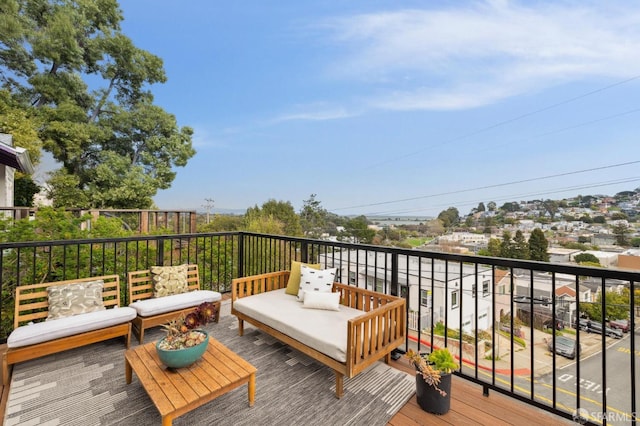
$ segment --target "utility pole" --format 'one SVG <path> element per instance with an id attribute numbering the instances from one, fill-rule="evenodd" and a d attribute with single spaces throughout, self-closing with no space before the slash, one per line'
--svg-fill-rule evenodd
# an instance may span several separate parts
<path id="1" fill-rule="evenodd" d="M 211 198 L 205 198 L 206 204 L 205 204 L 201 207 L 204 207 L 206 210 L 207 214 L 207 218 L 206 223 L 209 224 L 210 220 L 210 212 L 214 205 L 214 200 Z"/>

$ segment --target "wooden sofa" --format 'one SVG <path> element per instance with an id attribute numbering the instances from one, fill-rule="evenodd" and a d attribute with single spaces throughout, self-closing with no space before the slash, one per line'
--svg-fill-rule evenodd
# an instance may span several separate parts
<path id="1" fill-rule="evenodd" d="M 135 310 L 127 307 L 120 307 L 120 280 L 118 274 L 20 286 L 16 288 L 14 320 L 14 329 L 7 339 L 7 349 L 2 358 L 2 378 L 4 386 L 9 382 L 9 366 L 16 363 L 122 336 L 125 340 L 125 347 L 130 347 L 131 321 L 136 315 Z M 102 297 L 105 310 L 74 315 L 70 317 L 45 321 L 49 314 L 48 287 L 78 283 L 85 283 L 103 279 Z"/>
<path id="2" fill-rule="evenodd" d="M 243 320 L 247 322 L 284 343 L 302 352 L 334 370 L 336 378 L 336 396 L 340 399 L 343 395 L 343 376 L 351 378 L 382 358 L 389 364 L 391 351 L 405 343 L 406 323 L 406 301 L 401 298 L 339 283 L 333 283 L 333 292 L 341 292 L 340 305 L 360 310 L 363 313 L 344 322 L 347 337 L 346 348 L 346 360 L 342 362 L 317 349 L 313 348 L 286 334 L 281 330 L 265 324 L 250 315 L 238 311 L 242 306 L 234 307 L 240 299 L 263 293 L 286 288 L 290 271 L 282 271 L 234 279 L 232 283 L 232 314 L 237 316 L 239 323 L 239 335 L 243 334 Z M 299 323 L 305 323 L 304 312 L 300 312 Z M 281 293 L 286 297 L 295 299 L 295 297 Z"/>
<path id="3" fill-rule="evenodd" d="M 132 321 L 133 331 L 140 343 L 143 343 L 145 329 L 161 325 L 166 323 L 182 314 L 186 315 L 202 302 L 213 302 L 216 306 L 216 315 L 215 322 L 219 320 L 221 294 L 215 291 L 201 290 L 198 264 L 188 265 L 187 274 L 187 279 L 190 296 L 194 296 L 189 300 L 185 301 L 182 295 L 173 295 L 154 298 L 154 288 L 150 269 L 128 272 L 128 295 L 131 307 L 138 312 L 136 318 Z M 150 305 L 154 305 L 153 309 L 154 313 L 148 314 Z M 197 296 L 193 292 L 198 291 Z"/>

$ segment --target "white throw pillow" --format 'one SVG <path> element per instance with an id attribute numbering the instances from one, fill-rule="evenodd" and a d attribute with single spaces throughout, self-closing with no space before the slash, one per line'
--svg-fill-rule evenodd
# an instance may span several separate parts
<path id="1" fill-rule="evenodd" d="M 308 267 L 305 265 L 301 265 L 301 275 L 300 286 L 298 294 L 298 300 L 303 302 L 306 292 L 319 292 L 330 293 L 332 290 L 337 268 L 331 268 L 323 270 L 318 270 Z"/>
<path id="2" fill-rule="evenodd" d="M 307 292 L 304 297 L 304 301 L 303 306 L 305 308 L 326 310 L 339 311 L 340 299 L 340 292 Z"/>

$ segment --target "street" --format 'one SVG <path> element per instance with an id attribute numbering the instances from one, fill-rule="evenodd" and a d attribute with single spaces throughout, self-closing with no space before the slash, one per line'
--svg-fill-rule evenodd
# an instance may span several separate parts
<path id="1" fill-rule="evenodd" d="M 590 421 L 602 423 L 604 415 L 608 424 L 630 424 L 632 419 L 630 363 L 631 363 L 630 337 L 627 333 L 623 339 L 607 339 L 606 358 L 606 375 L 603 375 L 603 361 L 602 352 L 597 352 L 586 356 L 580 360 L 580 370 L 578 375 L 578 363 L 575 361 L 556 369 L 555 375 L 556 391 L 556 406 L 572 413 L 578 405 L 578 397 L 580 401 L 581 414 L 588 417 Z M 553 385 L 554 375 L 552 371 L 536 378 L 534 385 L 536 398 L 545 398 L 549 402 L 553 401 Z M 530 387 L 530 381 L 519 377 L 517 381 L 523 386 Z M 636 389 L 640 389 L 640 382 L 636 376 Z M 637 358 L 640 352 L 636 350 L 633 356 Z M 636 405 L 640 402 L 636 396 Z M 603 402 L 606 406 L 606 415 L 604 408 Z"/>

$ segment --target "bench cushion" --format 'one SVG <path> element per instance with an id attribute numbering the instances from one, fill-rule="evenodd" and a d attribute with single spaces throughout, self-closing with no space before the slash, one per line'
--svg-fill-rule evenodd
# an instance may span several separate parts
<path id="1" fill-rule="evenodd" d="M 129 307 L 134 308 L 139 316 L 146 317 L 196 306 L 204 302 L 215 302 L 220 301 L 223 296 L 218 292 L 207 290 L 195 290 L 190 292 L 136 301 L 130 304 Z"/>
<path id="2" fill-rule="evenodd" d="M 128 322 L 136 317 L 136 311 L 128 307 L 121 307 L 119 308 L 114 308 L 46 321 L 21 326 L 13 330 L 7 340 L 7 344 L 8 348 L 13 348 L 31 345 L 78 334 Z"/>
<path id="3" fill-rule="evenodd" d="M 333 311 L 303 308 L 303 304 L 298 302 L 296 298 L 285 293 L 285 288 L 236 299 L 233 303 L 233 308 L 237 311 L 259 321 L 340 362 L 346 362 L 347 336 L 347 324 L 349 319 L 362 315 L 363 311 L 340 305 L 340 311 Z"/>

